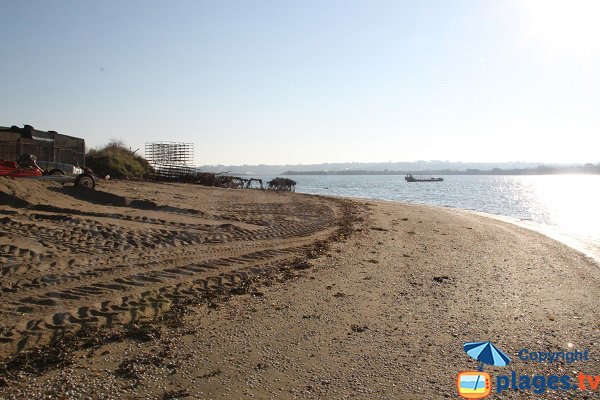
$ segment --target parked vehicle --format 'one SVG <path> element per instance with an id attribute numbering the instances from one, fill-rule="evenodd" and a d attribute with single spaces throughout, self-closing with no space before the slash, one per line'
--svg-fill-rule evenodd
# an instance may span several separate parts
<path id="1" fill-rule="evenodd" d="M 76 175 L 52 174 L 44 174 L 44 170 L 36 163 L 35 156 L 28 154 L 23 154 L 15 161 L 0 160 L 0 176 L 16 178 L 22 178 L 42 180 L 59 182 L 63 184 L 68 183 L 73 183 L 77 187 L 82 187 L 90 189 L 95 188 L 96 180 L 92 174 L 84 172 Z"/>

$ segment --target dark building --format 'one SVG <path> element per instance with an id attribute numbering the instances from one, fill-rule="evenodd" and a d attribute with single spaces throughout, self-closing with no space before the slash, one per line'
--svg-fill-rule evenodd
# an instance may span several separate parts
<path id="1" fill-rule="evenodd" d="M 24 153 L 31 153 L 40 161 L 55 163 L 63 163 L 81 167 L 85 166 L 85 143 L 84 139 L 74 137 L 60 134 L 54 131 L 43 131 L 37 130 L 29 125 L 24 125 L 23 129 L 16 126 L 8 128 L 4 127 L 0 127 L 0 159 L 9 160 L 14 160 L 20 155 Z"/>

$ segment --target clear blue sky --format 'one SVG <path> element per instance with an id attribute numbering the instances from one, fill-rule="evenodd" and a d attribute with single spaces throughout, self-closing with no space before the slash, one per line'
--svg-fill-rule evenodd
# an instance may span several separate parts
<path id="1" fill-rule="evenodd" d="M 410 161 L 420 159 L 482 161 L 600 162 L 600 131 L 600 1 L 490 1 L 219 1 L 0 1 L 0 88 L 0 125 L 29 124 L 43 130 L 53 130 L 85 138 L 89 147 L 100 146 L 112 138 L 121 139 L 135 149 L 148 141 L 162 140 L 194 142 L 197 164 L 267 164 L 360 161 Z"/>

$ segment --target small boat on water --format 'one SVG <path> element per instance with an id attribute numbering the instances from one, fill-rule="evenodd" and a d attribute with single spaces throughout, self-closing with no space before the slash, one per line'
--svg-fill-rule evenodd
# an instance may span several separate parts
<path id="1" fill-rule="evenodd" d="M 406 182 L 440 182 L 444 180 L 443 178 L 437 177 L 439 178 L 429 177 L 430 178 L 418 176 L 416 177 L 411 174 L 407 174 L 405 178 Z"/>

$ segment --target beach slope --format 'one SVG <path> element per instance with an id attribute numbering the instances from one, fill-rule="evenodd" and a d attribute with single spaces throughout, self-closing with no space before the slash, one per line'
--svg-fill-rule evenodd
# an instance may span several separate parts
<path id="1" fill-rule="evenodd" d="M 492 377 L 504 374 L 572 375 L 575 384 L 577 371 L 593 374 L 600 372 L 599 267 L 583 255 L 540 234 L 510 224 L 454 210 L 413 205 L 356 200 L 347 205 L 335 199 L 301 195 L 198 188 L 172 185 L 114 183 L 102 189 L 103 200 L 84 198 L 60 188 L 48 188 L 65 201 L 59 210 L 34 206 L 46 200 L 17 187 L 3 205 L 4 226 L 51 224 L 66 238 L 72 230 L 81 234 L 103 227 L 124 237 L 90 245 L 71 240 L 69 252 L 54 241 L 56 266 L 48 265 L 46 270 L 67 280 L 49 288 L 34 268 L 7 270 L 15 291 L 9 292 L 2 307 L 3 326 L 12 324 L 22 337 L 33 315 L 51 326 L 55 318 L 44 317 L 38 306 L 68 310 L 65 326 L 77 326 L 80 307 L 102 313 L 103 298 L 117 289 L 91 295 L 84 306 L 76 299 L 61 299 L 61 304 L 39 305 L 28 298 L 56 299 L 47 293 L 69 293 L 82 285 L 78 280 L 93 279 L 92 288 L 104 288 L 109 276 L 118 286 L 128 282 L 145 282 L 138 288 L 108 298 L 111 304 L 135 304 L 149 322 L 111 337 L 105 330 L 94 343 L 75 346 L 52 367 L 41 371 L 21 365 L 3 376 L 5 398 L 49 395 L 89 398 L 351 398 L 430 399 L 457 398 L 455 379 L 457 372 L 476 369 L 478 364 L 461 350 L 464 342 L 491 340 L 514 360 L 508 367 L 485 367 Z M 186 283 L 221 275 L 247 270 L 239 266 L 248 260 L 256 270 L 245 291 L 214 290 L 216 296 L 173 309 L 174 298 L 192 296 Z M 5 265 L 49 251 L 40 234 L 25 236 L 16 228 L 3 229 L 3 235 L 17 237 L 22 245 L 3 254 Z M 535 351 L 589 350 L 590 361 L 545 363 L 519 360 L 520 349 Z M 561 391 L 534 392 L 509 390 L 493 398 L 565 398 Z M 164 314 L 156 307 L 138 307 L 148 284 L 153 293 L 165 293 Z M 230 263 L 214 261 L 213 268 L 188 269 L 189 278 L 175 278 L 176 269 L 210 259 L 226 259 Z M 68 279 L 75 266 L 93 277 L 113 265 L 102 280 L 87 277 Z M 126 324 L 134 319 L 129 309 L 117 312 L 114 321 Z M 171 232 L 170 240 L 186 241 L 179 245 L 151 242 Z M 190 232 L 205 232 L 206 239 L 195 247 Z M 161 273 L 148 280 L 136 278 L 147 269 Z M 98 265 L 84 261 L 104 256 L 106 264 Z M 58 221 L 57 214 L 88 222 Z M 352 222 L 353 230 L 338 231 L 338 225 Z M 106 201 L 112 195 L 124 199 L 122 205 Z M 31 306 L 21 317 L 16 307 Z M 66 208 L 82 212 L 76 215 L 64 212 Z M 14 343 L 5 342 L 6 355 Z M 35 262 L 49 263 L 50 255 Z M 91 311 L 80 319 L 95 317 Z M 118 248 L 128 242 L 133 248 Z"/>

